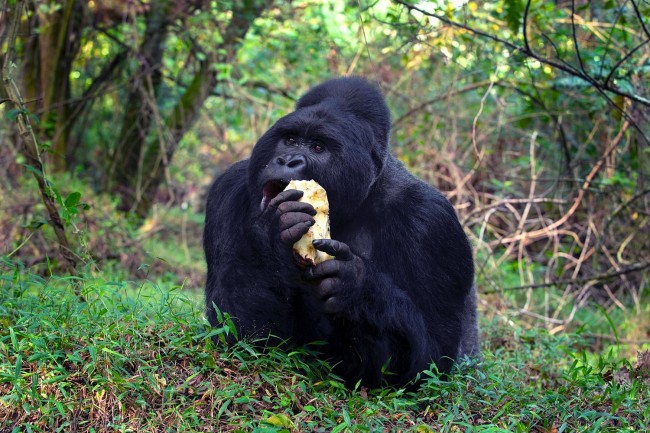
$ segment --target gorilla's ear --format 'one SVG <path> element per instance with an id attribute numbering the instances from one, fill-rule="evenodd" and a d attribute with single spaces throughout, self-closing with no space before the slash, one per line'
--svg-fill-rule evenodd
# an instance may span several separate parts
<path id="1" fill-rule="evenodd" d="M 360 120 L 370 125 L 377 142 L 381 147 L 388 147 L 391 121 L 389 109 L 380 90 L 362 77 L 343 77 L 326 81 L 314 87 L 299 99 L 296 105 L 296 110 L 320 104 L 326 101 L 337 106 L 341 110 L 351 114 Z"/>

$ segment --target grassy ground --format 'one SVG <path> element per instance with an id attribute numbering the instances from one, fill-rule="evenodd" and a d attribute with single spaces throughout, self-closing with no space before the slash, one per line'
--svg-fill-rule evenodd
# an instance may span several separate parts
<path id="1" fill-rule="evenodd" d="M 392 389 L 376 390 L 346 390 L 316 355 L 302 350 L 274 349 L 262 355 L 243 343 L 229 349 L 211 342 L 210 336 L 228 328 L 209 329 L 202 317 L 201 294 L 180 287 L 164 288 L 150 282 L 112 281 L 105 275 L 81 279 L 85 303 L 74 297 L 69 280 L 34 276 L 5 261 L 0 270 L 0 432 L 61 431 L 99 432 L 226 431 L 282 432 L 397 431 L 526 431 L 549 432 L 572 431 L 650 431 L 650 373 L 634 363 L 618 360 L 609 352 L 597 356 L 585 354 L 585 340 L 578 336 L 552 336 L 540 331 L 522 331 L 511 323 L 483 321 L 483 359 L 476 365 L 463 365 L 445 382 L 432 371 L 424 372 L 422 386 L 416 393 Z"/>

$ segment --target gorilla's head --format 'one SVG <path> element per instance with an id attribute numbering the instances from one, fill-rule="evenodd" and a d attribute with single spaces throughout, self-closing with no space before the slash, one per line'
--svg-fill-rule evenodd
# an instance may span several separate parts
<path id="1" fill-rule="evenodd" d="M 367 196 L 370 188 L 381 173 L 389 154 L 390 112 L 379 90 L 361 77 L 331 79 L 311 89 L 298 101 L 295 111 L 279 119 L 259 140 L 253 150 L 249 167 L 249 185 L 253 197 L 257 198 L 263 207 L 293 179 L 302 180 L 314 179 L 326 189 L 330 203 L 330 214 L 333 226 L 353 215 Z"/>

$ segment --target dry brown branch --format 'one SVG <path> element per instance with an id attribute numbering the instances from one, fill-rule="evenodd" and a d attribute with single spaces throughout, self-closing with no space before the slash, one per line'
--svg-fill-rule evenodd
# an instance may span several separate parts
<path id="1" fill-rule="evenodd" d="M 629 121 L 625 121 L 617 135 L 601 157 L 596 163 L 586 178 L 575 199 L 570 209 L 560 218 L 550 225 L 544 228 L 530 232 L 525 232 L 493 242 L 494 245 L 511 243 L 516 242 L 521 242 L 528 243 L 544 237 L 550 236 L 553 231 L 566 223 L 573 214 L 574 214 L 581 204 L 587 191 L 595 177 L 600 171 L 609 155 L 615 150 L 623 137 L 629 126 Z"/>
<path id="2" fill-rule="evenodd" d="M 506 198 L 490 197 L 486 195 L 483 195 L 483 201 L 492 200 L 497 200 L 493 202 L 481 206 L 477 206 L 463 216 L 461 221 L 463 225 L 469 224 L 473 217 L 477 215 L 481 216 L 481 221 L 483 216 L 489 211 L 495 210 L 495 208 L 499 208 L 507 206 L 513 206 L 519 204 L 525 205 L 530 204 L 550 203 L 555 204 L 565 204 L 567 201 L 563 199 L 557 199 L 541 197 L 525 198 Z"/>
<path id="3" fill-rule="evenodd" d="M 483 111 L 486 100 L 494 85 L 494 81 L 491 81 L 488 88 L 481 99 L 479 109 L 474 117 L 472 125 L 472 145 L 476 160 L 474 166 L 458 184 L 454 190 L 448 193 L 448 197 L 451 199 L 462 191 L 465 186 L 474 175 L 476 171 L 480 166 L 483 161 L 485 154 L 485 148 L 478 148 L 477 129 L 477 122 Z"/>

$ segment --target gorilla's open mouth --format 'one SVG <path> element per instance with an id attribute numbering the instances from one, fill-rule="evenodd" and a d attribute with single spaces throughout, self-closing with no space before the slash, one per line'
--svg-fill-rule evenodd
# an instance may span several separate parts
<path id="1" fill-rule="evenodd" d="M 269 202 L 285 189 L 289 182 L 281 180 L 272 180 L 265 183 L 263 187 L 263 196 L 261 204 L 261 209 L 264 210 L 268 206 Z"/>

